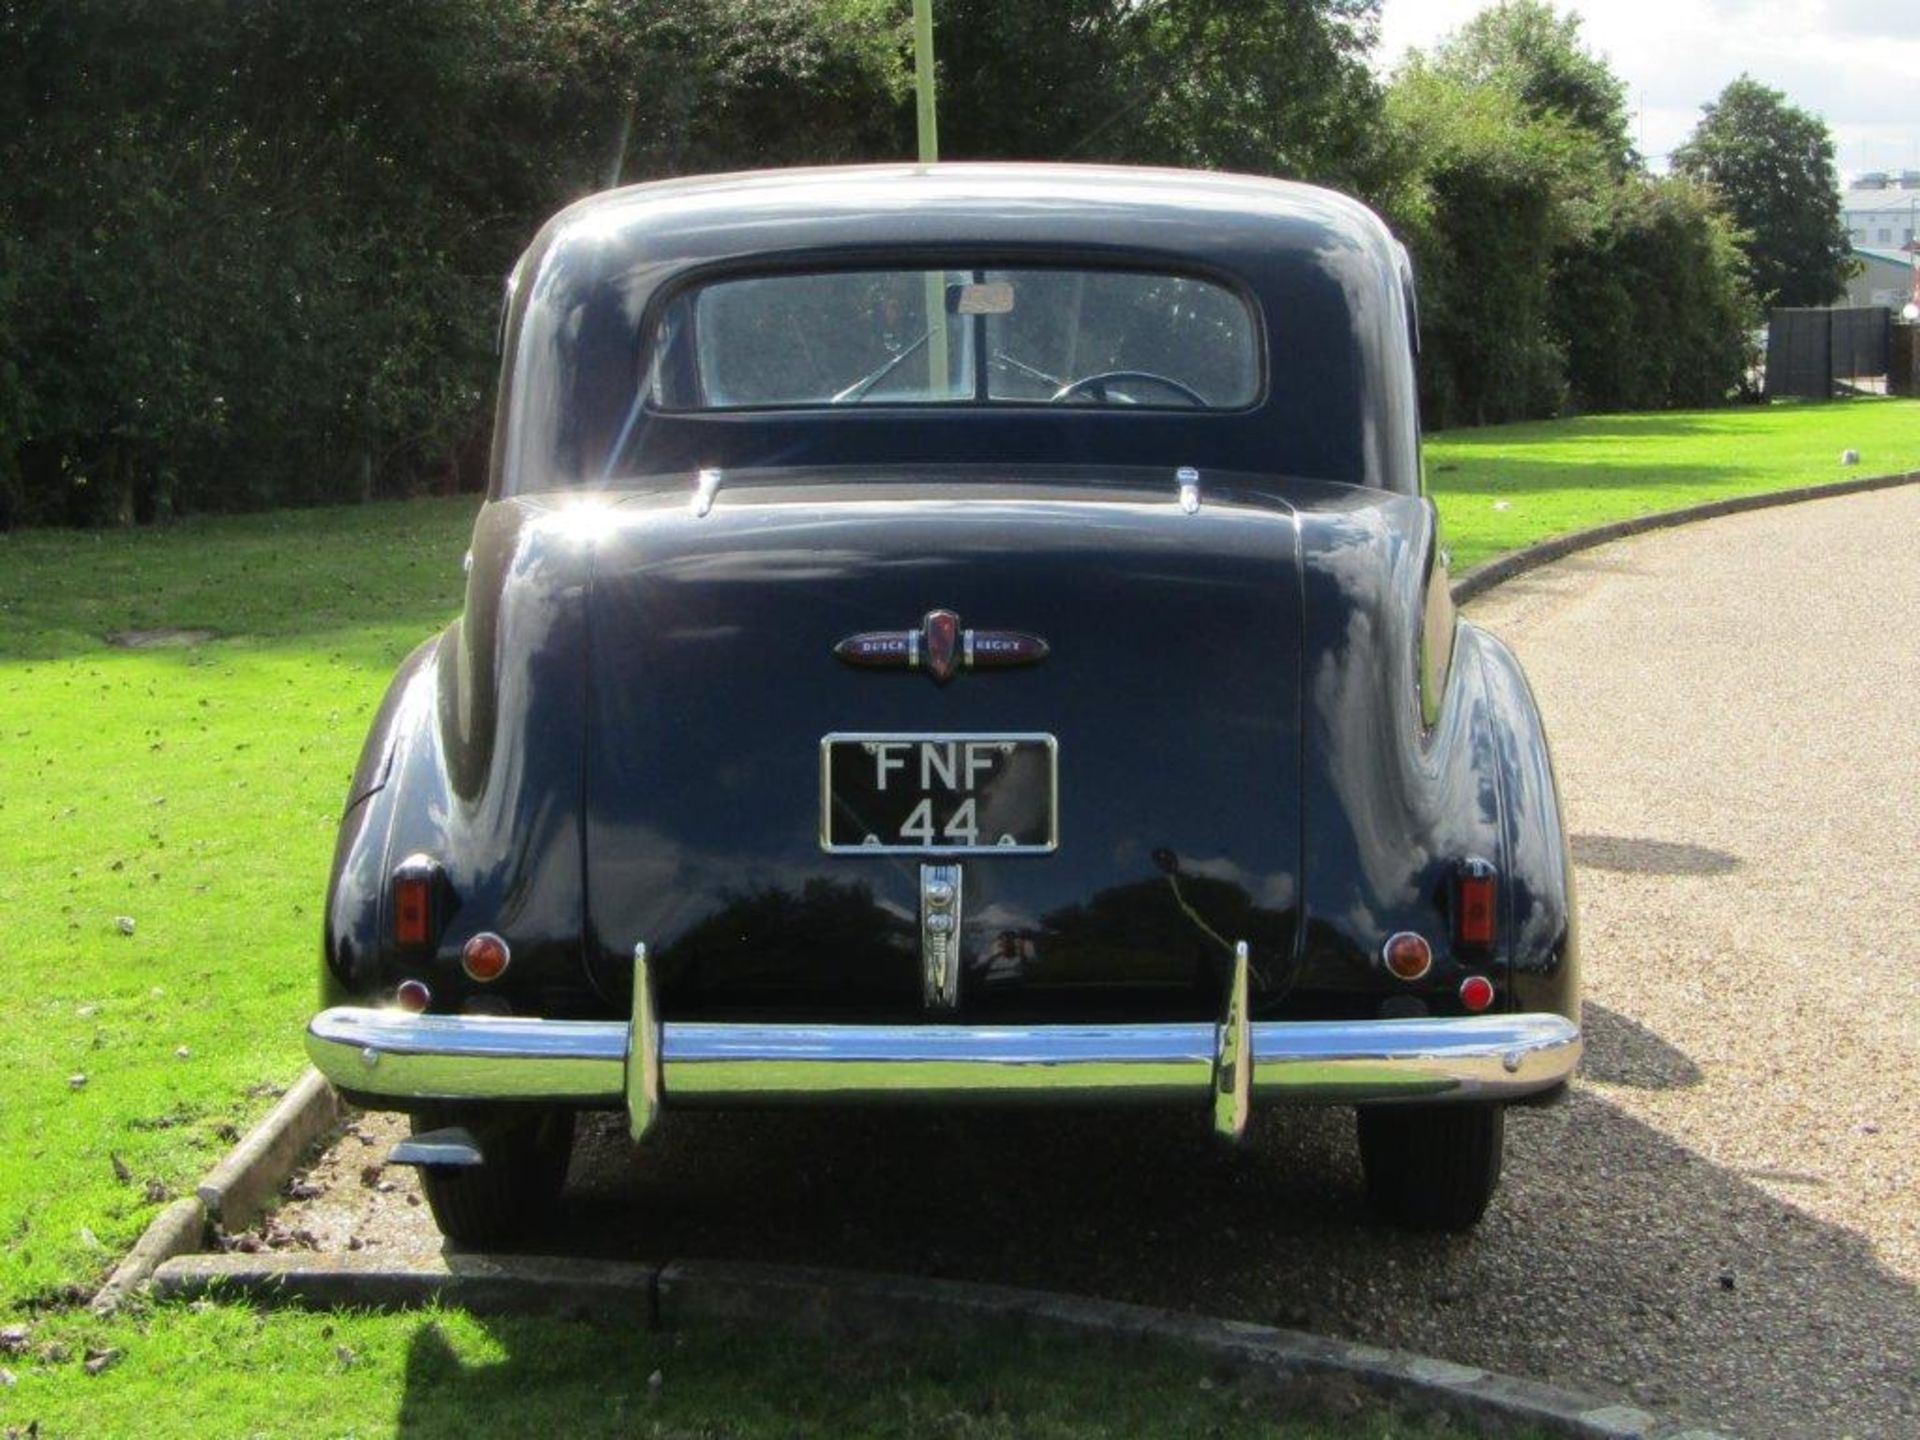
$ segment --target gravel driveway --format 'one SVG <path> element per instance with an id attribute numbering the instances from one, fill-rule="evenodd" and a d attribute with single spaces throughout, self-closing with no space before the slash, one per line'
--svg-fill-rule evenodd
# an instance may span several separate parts
<path id="1" fill-rule="evenodd" d="M 1641 1402 L 1748 1436 L 1911 1440 L 1920 1433 L 1920 561 L 1920 487 L 1735 516 L 1589 551 L 1496 590 L 1471 612 L 1520 651 L 1549 720 L 1580 864 L 1591 1039 L 1585 1075 L 1561 1108 L 1513 1114 L 1503 1192 L 1477 1234 L 1462 1239 L 1397 1235 L 1366 1220 L 1346 1112 L 1262 1115 L 1248 1152 L 1220 1151 L 1197 1116 L 1020 1112 L 983 1116 L 675 1116 L 656 1147 L 632 1157 L 615 1127 L 596 1121 L 583 1138 L 564 1219 L 543 1247 L 657 1259 L 698 1256 L 822 1263 L 1048 1287 L 1295 1326 L 1398 1346 Z M 324 1248 L 434 1249 L 438 1242 L 406 1172 L 363 1173 L 394 1133 L 390 1120 L 367 1117 L 321 1163 L 320 1194 L 284 1209 L 278 1228 Z"/>

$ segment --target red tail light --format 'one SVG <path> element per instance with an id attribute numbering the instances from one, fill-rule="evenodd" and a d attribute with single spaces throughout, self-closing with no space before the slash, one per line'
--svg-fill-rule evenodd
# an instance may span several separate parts
<path id="1" fill-rule="evenodd" d="M 1463 1007 L 1472 1012 L 1478 1013 L 1489 1009 L 1495 998 L 1494 985 L 1485 977 L 1477 974 L 1466 976 L 1459 988 L 1459 994 Z"/>
<path id="2" fill-rule="evenodd" d="M 1432 948 L 1423 936 L 1409 932 L 1399 932 L 1389 938 L 1382 949 L 1383 961 L 1389 972 L 1400 980 L 1410 982 L 1423 978 L 1432 967 Z"/>
<path id="3" fill-rule="evenodd" d="M 1459 948 L 1488 949 L 1494 945 L 1497 932 L 1497 872 L 1491 863 L 1483 859 L 1471 858 L 1462 862 L 1456 874 L 1453 917 L 1454 943 Z"/>
<path id="4" fill-rule="evenodd" d="M 469 939 L 463 948 L 462 963 L 466 974 L 477 982 L 491 982 L 504 973 L 512 959 L 507 943 L 498 935 L 488 932 L 480 932 Z"/>
<path id="5" fill-rule="evenodd" d="M 425 947 L 436 939 L 436 908 L 439 868 L 428 856 L 416 855 L 405 859 L 395 871 L 392 882 L 392 908 L 394 941 L 405 947 Z"/>

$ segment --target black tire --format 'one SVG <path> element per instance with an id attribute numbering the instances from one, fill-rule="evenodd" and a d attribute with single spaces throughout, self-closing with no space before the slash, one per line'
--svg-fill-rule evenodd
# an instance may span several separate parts
<path id="1" fill-rule="evenodd" d="M 552 1211 L 565 1181 L 572 1148 L 574 1117 L 572 1110 L 480 1105 L 446 1105 L 422 1110 L 411 1117 L 413 1134 L 459 1125 L 474 1135 L 486 1160 L 479 1167 L 423 1166 L 419 1171 L 422 1187 L 439 1229 L 449 1239 L 462 1246 L 496 1244 L 520 1238 Z"/>
<path id="2" fill-rule="evenodd" d="M 1498 1185 L 1503 1159 L 1504 1105 L 1463 1102 L 1458 1104 L 1361 1107 L 1357 1113 L 1358 1140 L 1369 1199 L 1385 1218 L 1406 1228 L 1457 1232 L 1472 1228 L 1482 1217 Z"/>

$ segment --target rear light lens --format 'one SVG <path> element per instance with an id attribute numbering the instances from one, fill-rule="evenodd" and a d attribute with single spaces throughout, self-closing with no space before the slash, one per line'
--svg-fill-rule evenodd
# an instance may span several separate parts
<path id="1" fill-rule="evenodd" d="M 1489 979 L 1480 975 L 1469 975 L 1462 982 L 1459 989 L 1459 995 L 1462 1005 L 1471 1012 L 1482 1012 L 1490 1007 L 1495 997 L 1494 987 Z"/>
<path id="2" fill-rule="evenodd" d="M 471 979 L 483 983 L 493 981 L 505 972 L 511 962 L 511 954 L 507 943 L 499 936 L 490 932 L 481 932 L 468 939 L 462 950 L 462 965 L 465 972 Z"/>
<path id="3" fill-rule="evenodd" d="M 396 989 L 395 999 L 400 1008 L 411 1013 L 421 1013 L 428 1009 L 431 1003 L 431 993 L 429 987 L 422 981 L 415 979 L 408 979 L 401 982 Z"/>
<path id="4" fill-rule="evenodd" d="M 1471 858 L 1461 863 L 1455 877 L 1453 917 L 1454 940 L 1456 947 L 1483 950 L 1492 948 L 1496 940 L 1498 884 L 1496 868 L 1485 859 Z"/>
<path id="5" fill-rule="evenodd" d="M 1383 948 L 1383 961 L 1390 974 L 1403 981 L 1417 981 L 1428 973 L 1432 965 L 1432 952 L 1430 944 L 1423 936 L 1410 932 L 1399 932 L 1389 938 Z"/>
<path id="6" fill-rule="evenodd" d="M 424 947 L 432 944 L 436 937 L 436 912 L 440 870 L 432 859 L 423 854 L 407 857 L 395 870 L 392 882 L 392 907 L 394 940 L 402 947 Z"/>

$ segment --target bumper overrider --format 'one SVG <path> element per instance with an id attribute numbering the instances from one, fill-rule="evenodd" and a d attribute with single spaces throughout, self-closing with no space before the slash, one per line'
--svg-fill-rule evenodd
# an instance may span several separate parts
<path id="1" fill-rule="evenodd" d="M 534 1018 L 419 1014 L 388 1008 L 334 1007 L 319 1013 L 308 1026 L 307 1050 L 315 1066 L 342 1091 L 397 1103 L 434 1100 L 553 1102 L 582 1108 L 625 1108 L 634 1138 L 645 1136 L 664 1107 L 702 1108 L 800 1103 L 1211 1103 L 1215 1128 L 1230 1138 L 1243 1133 L 1253 1100 L 1327 1104 L 1516 1100 L 1552 1089 L 1572 1077 L 1584 1045 L 1578 1024 L 1556 1013 L 1530 1013 L 1388 1020 L 1251 1022 L 1248 1014 L 1248 952 L 1239 946 L 1225 1014 L 1219 1022 L 1033 1026 L 746 1024 L 660 1020 L 644 945 L 636 949 L 633 1012 L 628 1021 L 559 1021 Z"/>

